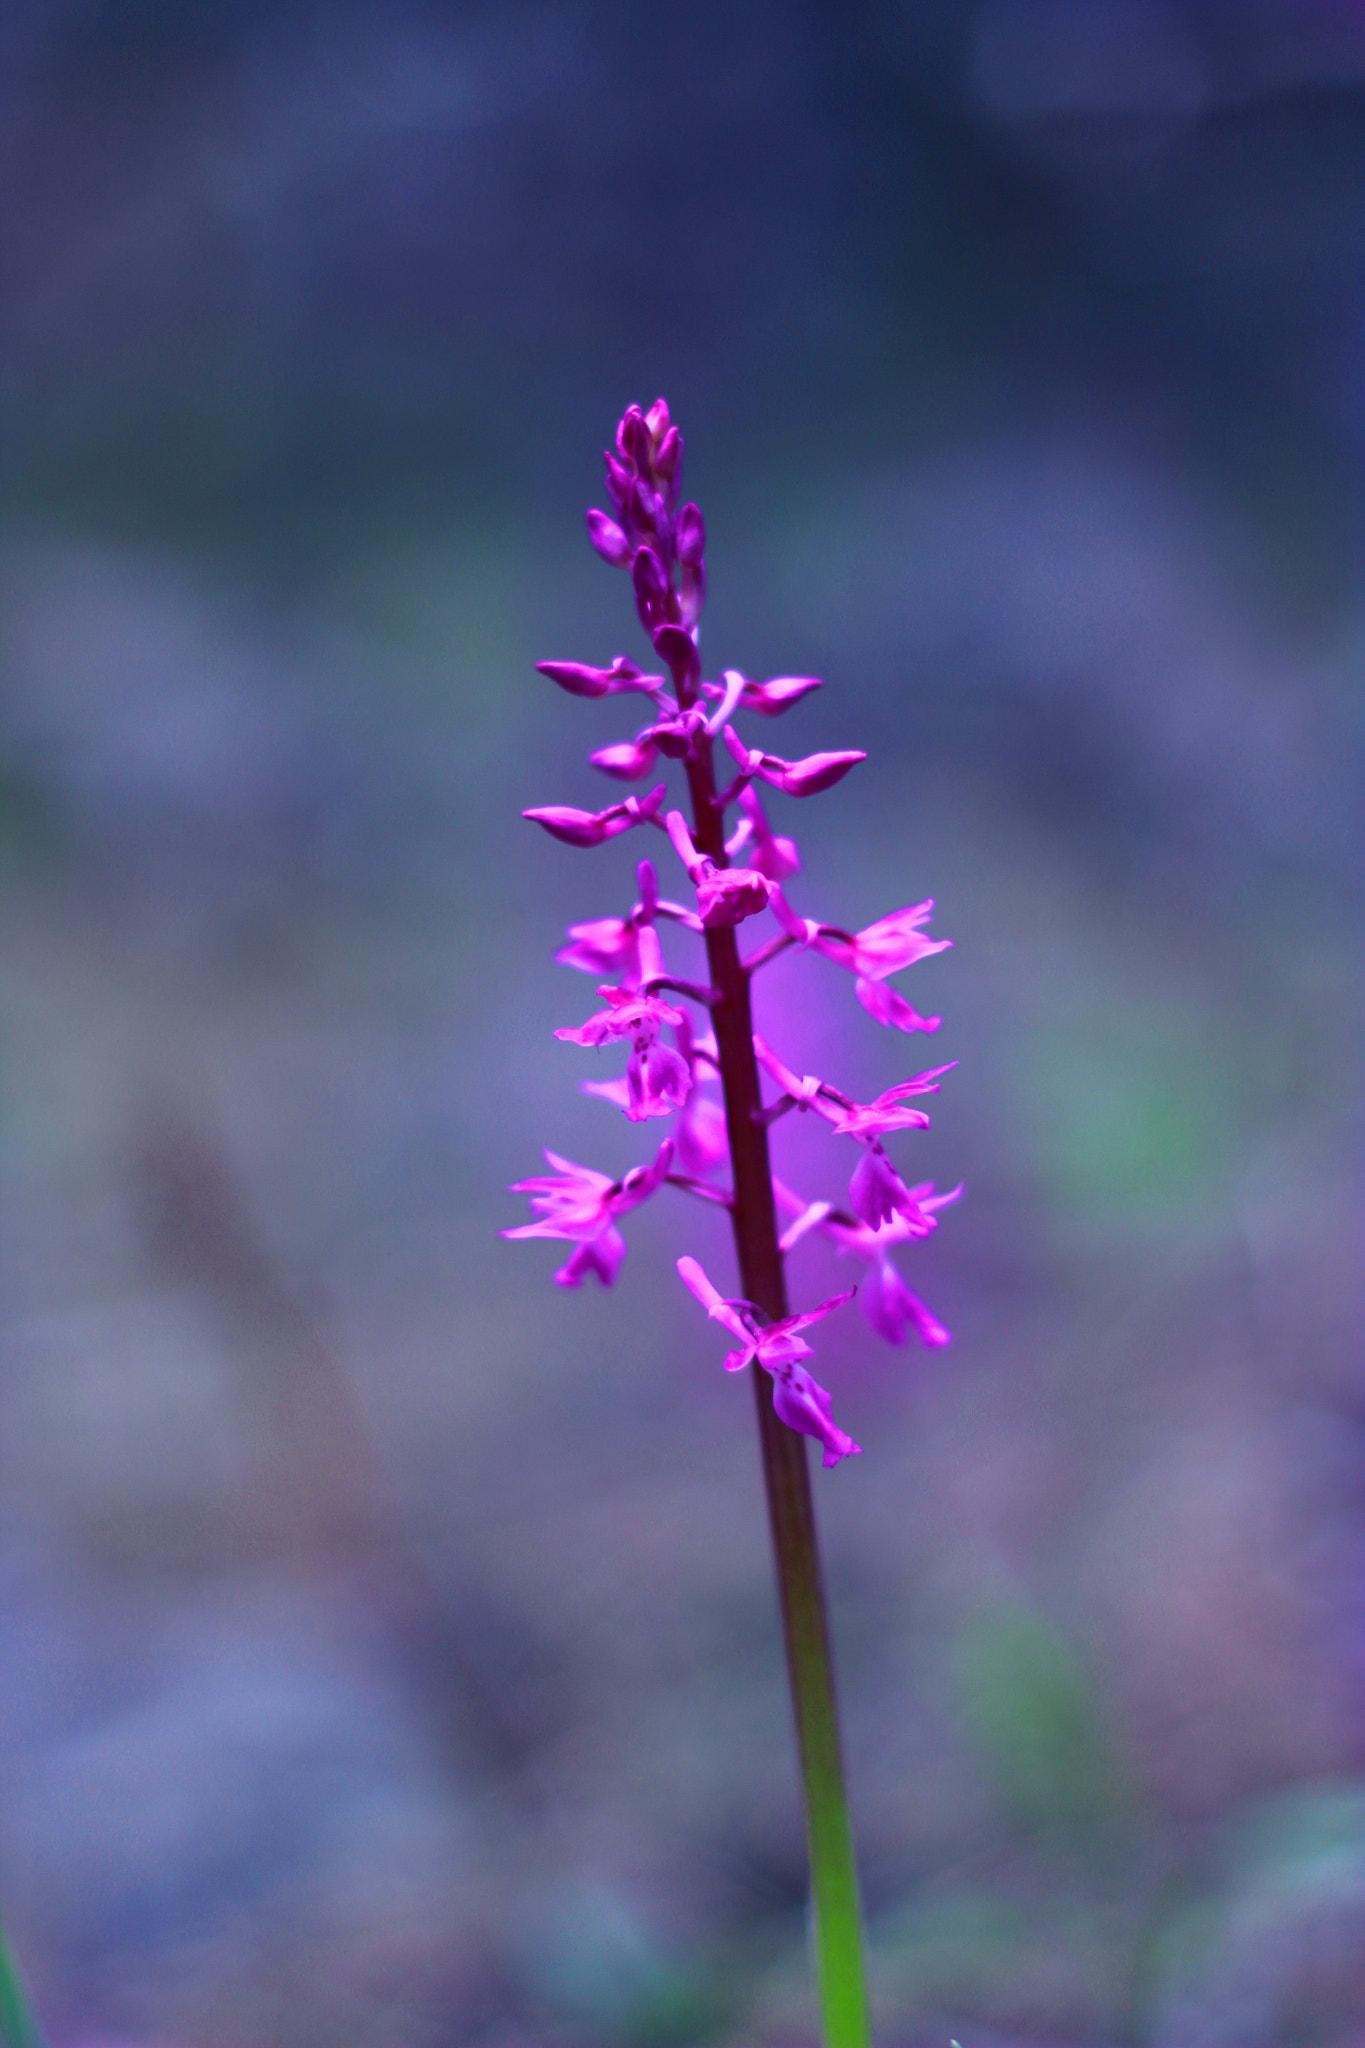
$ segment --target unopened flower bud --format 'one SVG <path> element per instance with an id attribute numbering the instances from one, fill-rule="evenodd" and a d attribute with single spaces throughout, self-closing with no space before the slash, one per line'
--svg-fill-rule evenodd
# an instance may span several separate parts
<path id="1" fill-rule="evenodd" d="M 684 627 L 669 623 L 657 627 L 653 634 L 654 650 L 670 670 L 681 701 L 686 702 L 695 695 L 700 681 L 700 657 L 695 640 Z"/>
<path id="2" fill-rule="evenodd" d="M 681 472 L 684 442 L 676 426 L 670 426 L 657 446 L 654 457 L 655 473 L 665 485 L 671 485 L 675 491 Z"/>
<path id="3" fill-rule="evenodd" d="M 664 623 L 663 616 L 670 594 L 670 587 L 658 557 L 650 547 L 642 546 L 636 553 L 633 566 L 633 578 L 638 611 L 648 631 Z"/>
<path id="4" fill-rule="evenodd" d="M 701 564 L 705 548 L 705 529 L 703 517 L 695 503 L 689 502 L 680 507 L 675 524 L 675 546 L 680 563 L 695 568 Z"/>
<path id="5" fill-rule="evenodd" d="M 606 746 L 591 753 L 589 759 L 591 764 L 615 779 L 630 781 L 641 779 L 649 773 L 657 756 L 657 749 L 651 742 L 638 739 Z"/>
<path id="6" fill-rule="evenodd" d="M 649 432 L 639 405 L 631 405 L 618 424 L 616 439 L 617 450 L 622 460 L 631 466 L 637 474 L 647 474 L 652 450 Z"/>
<path id="7" fill-rule="evenodd" d="M 632 470 L 622 463 L 609 451 L 604 451 L 607 490 L 618 511 L 623 517 L 627 515 L 634 478 Z"/>
<path id="8" fill-rule="evenodd" d="M 623 529 L 598 509 L 590 509 L 586 514 L 586 525 L 591 545 L 602 558 L 612 566 L 627 567 L 631 564 L 633 549 Z"/>

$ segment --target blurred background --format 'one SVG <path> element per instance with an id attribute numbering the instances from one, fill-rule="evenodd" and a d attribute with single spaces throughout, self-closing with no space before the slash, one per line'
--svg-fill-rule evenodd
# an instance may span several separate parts
<path id="1" fill-rule="evenodd" d="M 1365 10 L 1347 0 L 773 0 L 655 13 L 608 0 L 15 0 L 0 20 L 0 918 L 3 922 L 0 1909 L 56 2046 L 812 2044 L 800 1824 L 748 1394 L 671 1272 L 683 1248 L 730 1275 L 714 1218 L 668 1194 L 627 1222 L 632 1251 L 613 1294 L 555 1290 L 556 1246 L 502 1243 L 544 1145 L 621 1172 L 654 1144 L 576 1083 L 620 1066 L 552 1040 L 592 1008 L 592 983 L 551 962 L 566 922 L 627 911 L 640 841 L 577 854 L 521 823 L 523 805 L 610 801 L 584 756 L 640 721 L 554 692 L 534 660 L 645 655 L 625 584 L 584 542 L 604 446 L 625 403 L 669 397 L 710 532 L 706 670 L 822 674 L 826 689 L 755 738 L 788 753 L 865 746 L 868 765 L 819 801 L 769 805 L 805 854 L 801 909 L 852 926 L 930 894 L 948 951 L 899 984 L 945 1024 L 933 1042 L 879 1033 L 836 968 L 784 960 L 761 990 L 789 1058 L 868 1096 L 934 1059 L 959 1059 L 927 1133 L 892 1140 L 907 1175 L 969 1188 L 903 1269 L 957 1336 L 947 1352 L 888 1349 L 853 1310 L 822 1328 L 817 1371 L 867 1455 L 819 1478 L 882 2044 L 1359 2044 L 1365 2037 L 1357 1114 Z M 840 1192 L 843 1154 L 781 1125 L 778 1158 L 806 1194 Z M 805 1305 L 850 1275 L 814 1242 L 791 1261 Z"/>

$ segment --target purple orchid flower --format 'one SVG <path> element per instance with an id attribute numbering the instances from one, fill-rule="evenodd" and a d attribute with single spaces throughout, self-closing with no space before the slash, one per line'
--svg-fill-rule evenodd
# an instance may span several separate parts
<path id="1" fill-rule="evenodd" d="M 646 995 L 633 988 L 605 986 L 599 989 L 609 1007 L 591 1016 L 582 1026 L 557 1028 L 555 1038 L 593 1048 L 618 1039 L 628 1039 L 631 1047 L 627 1071 L 628 1097 L 625 1113 L 633 1122 L 668 1113 L 684 1104 L 692 1083 L 688 1061 L 658 1038 L 661 1025 L 682 1026 L 685 1014 L 656 996 Z"/>
<path id="2" fill-rule="evenodd" d="M 843 1253 L 862 1260 L 868 1269 L 857 1298 L 869 1325 L 891 1345 L 904 1345 L 911 1330 L 928 1348 L 940 1348 L 951 1342 L 951 1334 L 916 1293 L 908 1287 L 890 1257 L 893 1247 L 925 1234 L 898 1213 L 876 1228 L 834 1209 L 828 1201 L 805 1202 L 779 1180 L 773 1182 L 778 1207 L 794 1218 L 780 1240 L 782 1252 L 787 1253 L 807 1234 L 816 1229 Z M 920 1215 L 935 1223 L 934 1211 L 961 1199 L 961 1185 L 936 1195 L 930 1182 L 910 1189 Z"/>
<path id="3" fill-rule="evenodd" d="M 695 504 L 679 504 L 683 442 L 662 399 L 649 408 L 627 407 L 604 459 L 610 509 L 587 512 L 588 538 L 599 556 L 628 575 L 657 675 L 619 655 L 608 667 L 548 661 L 541 670 L 570 695 L 591 700 L 635 694 L 650 699 L 651 723 L 590 753 L 591 764 L 618 782 L 641 782 L 675 764 L 684 770 L 691 813 L 664 809 L 666 784 L 597 811 L 557 805 L 524 813 L 567 844 L 590 848 L 646 822 L 665 830 L 696 891 L 696 909 L 660 899 L 652 864 L 640 863 L 640 898 L 629 914 L 571 925 L 559 960 L 596 976 L 607 1007 L 556 1037 L 583 1045 L 627 1043 L 627 1073 L 581 1084 L 635 1121 L 670 1116 L 673 1129 L 653 1160 L 617 1180 L 546 1152 L 550 1173 L 516 1185 L 530 1200 L 534 1220 L 503 1235 L 567 1239 L 572 1250 L 555 1277 L 564 1288 L 613 1283 L 626 1250 L 618 1221 L 662 1184 L 726 1211 L 746 1300 L 723 1298 L 694 1257 L 676 1261 L 682 1282 L 732 1339 L 725 1369 L 751 1373 L 798 1728 L 819 1736 L 800 1745 L 812 1853 L 814 1925 L 827 2038 L 868 2039 L 856 1928 L 842 1906 L 857 1890 L 838 1755 L 837 1717 L 804 1436 L 817 1440 L 829 1467 L 861 1449 L 833 1420 L 831 1395 L 809 1374 L 806 1329 L 851 1298 L 844 1292 L 801 1314 L 790 1314 L 782 1258 L 813 1229 L 867 1268 L 861 1291 L 866 1319 L 888 1341 L 944 1345 L 949 1333 L 898 1273 L 890 1250 L 935 1229 L 937 1208 L 957 1197 L 903 1181 L 883 1141 L 929 1122 L 916 1098 L 935 1091 L 946 1066 L 915 1075 L 862 1104 L 829 1082 L 798 1072 L 752 1031 L 757 974 L 795 942 L 851 972 L 860 1005 L 878 1022 L 909 1032 L 938 1028 L 889 987 L 889 977 L 948 944 L 925 936 L 931 903 L 909 906 L 856 933 L 804 918 L 787 903 L 782 886 L 802 866 L 795 842 L 773 831 L 756 792 L 760 782 L 800 799 L 834 788 L 866 755 L 848 748 L 788 759 L 744 743 L 734 722 L 786 713 L 821 685 L 813 676 L 779 676 L 755 683 L 735 668 L 702 682 L 698 626 L 706 590 L 706 526 Z M 858 1146 L 846 1209 L 824 1200 L 804 1204 L 772 1178 L 769 1126 L 792 1109 L 811 1111 Z M 703 940 L 707 963 L 701 981 L 665 972 L 660 936 L 663 920 L 680 923 Z M 777 934 L 742 952 L 733 928 L 768 907 L 777 915 Z M 739 771 L 722 787 L 714 749 L 721 736 Z M 782 1092 L 763 1105 L 760 1065 Z"/>
<path id="4" fill-rule="evenodd" d="M 718 868 L 713 861 L 697 850 L 681 812 L 672 809 L 664 820 L 671 841 L 698 892 L 698 912 L 704 929 L 732 926 L 766 908 L 774 885 L 767 877 L 755 870 L 742 868 Z"/>
<path id="5" fill-rule="evenodd" d="M 545 1159 L 558 1172 L 512 1184 L 511 1192 L 528 1194 L 532 1209 L 540 1212 L 535 1222 L 499 1231 L 507 1239 L 550 1238 L 571 1240 L 577 1248 L 554 1278 L 560 1286 L 576 1288 L 592 1271 L 603 1285 L 611 1286 L 627 1249 L 615 1221 L 654 1194 L 667 1176 L 673 1153 L 673 1141 L 665 1137 L 652 1164 L 633 1168 L 620 1180 L 568 1160 L 546 1148 Z"/>
<path id="6" fill-rule="evenodd" d="M 706 830 L 690 827 L 682 810 L 665 810 L 665 783 L 599 811 L 552 805 L 524 813 L 566 843 L 588 848 L 646 822 L 664 828 L 696 891 L 696 909 L 660 899 L 652 862 L 640 863 L 640 899 L 627 917 L 604 917 L 570 926 L 559 960 L 598 977 L 605 1008 L 555 1036 L 580 1045 L 627 1044 L 626 1074 L 581 1084 L 635 1121 L 672 1116 L 676 1186 L 731 1210 L 739 1236 L 756 1226 L 717 1179 L 730 1160 L 730 1135 L 720 1097 L 754 1088 L 723 1068 L 711 1022 L 729 1000 L 713 942 L 766 907 L 775 912 L 780 932 L 741 962 L 745 980 L 794 941 L 852 973 L 858 1002 L 877 1022 L 908 1032 L 938 1028 L 888 985 L 889 978 L 951 943 L 927 936 L 932 901 L 904 906 L 857 932 L 803 917 L 788 904 L 783 886 L 802 865 L 795 841 L 774 831 L 756 792 L 760 782 L 801 799 L 835 787 L 865 755 L 858 749 L 824 751 L 790 759 L 744 744 L 733 722 L 749 712 L 768 719 L 793 708 L 821 685 L 815 676 L 778 676 L 759 683 L 730 668 L 715 682 L 701 681 L 697 625 L 705 592 L 705 524 L 696 505 L 679 505 L 682 441 L 662 399 L 648 409 L 628 407 L 604 463 L 611 510 L 588 513 L 589 538 L 601 557 L 630 573 L 637 609 L 661 671 L 649 674 L 623 654 L 606 667 L 556 660 L 538 666 L 560 689 L 587 700 L 638 694 L 652 700 L 652 723 L 591 753 L 590 763 L 618 781 L 639 781 L 673 761 L 714 789 L 712 743 L 721 736 L 739 771 L 729 787 L 699 801 Z M 916 1074 L 863 1104 L 818 1077 L 797 1072 L 756 1034 L 753 1054 L 782 1092 L 763 1112 L 764 1125 L 793 1108 L 813 1112 L 859 1147 L 844 1210 L 824 1201 L 801 1207 L 779 1242 L 785 1251 L 813 1228 L 867 1267 L 862 1308 L 875 1329 L 896 1343 L 912 1332 L 933 1346 L 948 1334 L 896 1271 L 889 1248 L 930 1233 L 938 1206 L 956 1197 L 905 1183 L 882 1141 L 929 1123 L 917 1098 L 936 1091 L 947 1065 Z M 508 1235 L 571 1236 L 576 1249 L 557 1279 L 575 1287 L 590 1273 L 610 1285 L 625 1249 L 613 1217 L 661 1180 L 666 1168 L 641 1168 L 618 1183 L 553 1158 L 560 1175 L 518 1185 L 539 1212 L 537 1221 Z M 837 1304 L 764 1323 L 751 1304 L 723 1302 L 694 1260 L 679 1265 L 692 1291 L 742 1342 L 726 1365 L 759 1364 L 773 1375 L 775 1411 L 792 1427 L 848 1456 L 850 1444 L 829 1420 L 830 1398 L 804 1373 L 802 1327 Z M 712 987 L 671 979 L 665 972 L 658 927 L 666 918 L 706 937 Z M 720 813 L 724 856 L 702 852 L 692 832 L 714 847 L 710 819 Z M 694 1025 L 686 1006 L 694 1002 L 711 1012 Z M 723 815 L 732 803 L 740 813 L 726 832 Z M 775 1183 L 776 1200 L 790 1212 L 790 1197 Z"/>
<path id="7" fill-rule="evenodd" d="M 774 1379 L 774 1408 L 788 1427 L 817 1439 L 823 1445 L 823 1464 L 829 1468 L 846 1456 L 861 1454 L 861 1447 L 831 1420 L 832 1398 L 798 1362 L 813 1351 L 798 1333 L 851 1299 L 854 1289 L 831 1298 L 810 1311 L 763 1324 L 752 1304 L 724 1299 L 696 1260 L 687 1255 L 676 1261 L 679 1274 L 688 1289 L 714 1319 L 739 1340 L 739 1348 L 726 1354 L 723 1369 L 734 1373 L 756 1362 Z"/>
<path id="8" fill-rule="evenodd" d="M 738 705 L 769 717 L 778 715 L 800 701 L 811 692 L 822 687 L 820 678 L 790 676 L 778 677 L 763 683 L 756 683 L 740 676 L 739 681 L 742 686 L 737 698 Z M 719 699 L 724 694 L 723 685 L 704 684 L 703 689 L 708 698 Z"/>
<path id="9" fill-rule="evenodd" d="M 921 959 L 950 948 L 952 940 L 930 940 L 920 929 L 932 913 L 933 899 L 892 913 L 856 934 L 803 917 L 792 909 L 778 886 L 770 905 L 785 935 L 799 945 L 818 952 L 854 972 L 856 998 L 877 1022 L 908 1032 L 934 1032 L 942 1019 L 923 1017 L 896 992 L 884 986 L 884 978 Z"/>
<path id="10" fill-rule="evenodd" d="M 922 1073 L 885 1091 L 870 1104 L 848 1103 L 837 1107 L 829 1119 L 835 1134 L 864 1138 L 906 1128 L 929 1128 L 929 1116 L 907 1106 L 906 1098 L 915 1095 L 938 1092 L 940 1077 L 953 1069 L 957 1063 L 950 1062 L 945 1065 Z"/>
<path id="11" fill-rule="evenodd" d="M 667 784 L 660 784 L 643 798 L 627 797 L 623 802 L 596 813 L 569 806 L 546 806 L 523 811 L 523 817 L 538 823 L 554 837 L 576 847 L 593 847 L 640 824 L 654 821 L 667 793 Z"/>
<path id="12" fill-rule="evenodd" d="M 929 1116 L 907 1106 L 905 1097 L 938 1091 L 940 1076 L 952 1070 L 956 1062 L 922 1073 L 887 1090 L 871 1104 L 861 1104 L 814 1076 L 797 1076 L 758 1034 L 753 1034 L 756 1059 L 799 1109 L 813 1108 L 830 1123 L 835 1133 L 867 1140 L 896 1129 L 929 1128 Z"/>
<path id="13" fill-rule="evenodd" d="M 571 694 L 594 699 L 621 693 L 638 692 L 658 698 L 666 692 L 666 680 L 663 676 L 643 673 L 634 662 L 623 656 L 617 656 L 607 669 L 574 662 L 547 661 L 536 664 L 538 670 Z"/>
<path id="14" fill-rule="evenodd" d="M 868 757 L 860 749 L 817 753 L 793 762 L 746 746 L 728 724 L 723 731 L 725 742 L 745 777 L 757 776 L 787 794 L 802 797 L 822 792 L 833 786 L 853 767 Z"/>
<path id="15" fill-rule="evenodd" d="M 863 1154 L 849 1182 L 849 1200 L 855 1215 L 873 1229 L 899 1216 L 908 1226 L 907 1235 L 917 1237 L 927 1236 L 936 1226 L 934 1217 L 924 1209 L 919 1191 L 906 1185 L 878 1140 L 872 1137 L 863 1141 Z"/>

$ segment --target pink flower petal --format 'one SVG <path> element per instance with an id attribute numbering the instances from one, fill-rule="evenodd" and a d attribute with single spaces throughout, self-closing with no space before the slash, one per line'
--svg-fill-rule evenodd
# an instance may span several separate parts
<path id="1" fill-rule="evenodd" d="M 874 1019 L 884 1026 L 893 1026 L 904 1032 L 932 1032 L 937 1030 L 941 1022 L 939 1017 L 923 1018 L 902 997 L 882 982 L 860 977 L 855 984 L 855 994 L 862 1005 Z"/>

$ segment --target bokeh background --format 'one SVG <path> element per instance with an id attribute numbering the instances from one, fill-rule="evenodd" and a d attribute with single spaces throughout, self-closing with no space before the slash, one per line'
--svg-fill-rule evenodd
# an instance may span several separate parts
<path id="1" fill-rule="evenodd" d="M 901 984 L 946 1021 L 932 1045 L 877 1032 L 837 969 L 784 961 L 762 993 L 789 1057 L 868 1095 L 936 1056 L 962 1062 L 901 1162 L 969 1194 L 904 1266 L 957 1338 L 935 1355 L 881 1346 L 853 1310 L 821 1331 L 819 1370 L 867 1455 L 819 1478 L 883 2044 L 1357 2044 L 1365 2037 L 1357 1117 L 1365 10 L 1344 0 L 764 0 L 655 12 L 614 1 L 18 0 L 0 16 L 0 517 L 3 1367 L 0 1383 L 0 1908 L 54 2043 L 194 2047 L 812 2043 L 799 1820 L 749 1404 L 670 1269 L 684 1247 L 726 1269 L 715 1220 L 672 1196 L 639 1213 L 615 1293 L 554 1290 L 555 1247 L 500 1242 L 543 1145 L 621 1171 L 654 1139 L 575 1091 L 591 1057 L 549 1035 L 588 1012 L 592 985 L 550 960 L 566 922 L 627 909 L 637 840 L 580 855 L 522 824 L 524 804 L 608 800 L 583 759 L 632 720 L 554 693 L 532 662 L 644 652 L 624 582 L 590 554 L 580 522 L 622 405 L 670 397 L 711 535 L 707 667 L 823 674 L 826 689 L 761 736 L 790 753 L 863 745 L 869 764 L 827 797 L 770 808 L 804 848 L 803 909 L 853 925 L 931 893 L 954 947 Z M 838 1192 L 839 1150 L 781 1126 L 779 1154 L 807 1192 Z M 792 1261 L 807 1303 L 848 1273 L 813 1244 Z"/>

